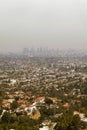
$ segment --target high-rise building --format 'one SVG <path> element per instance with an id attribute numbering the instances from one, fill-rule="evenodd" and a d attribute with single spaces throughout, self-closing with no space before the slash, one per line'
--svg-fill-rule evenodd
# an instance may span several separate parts
<path id="1" fill-rule="evenodd" d="M 23 55 L 28 55 L 29 53 L 29 49 L 28 48 L 24 48 L 23 51 Z"/>

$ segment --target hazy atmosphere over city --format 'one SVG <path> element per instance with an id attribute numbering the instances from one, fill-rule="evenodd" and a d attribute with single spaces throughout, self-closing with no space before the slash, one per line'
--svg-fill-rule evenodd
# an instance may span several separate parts
<path id="1" fill-rule="evenodd" d="M 87 0 L 0 0 L 0 130 L 87 130 Z"/>
<path id="2" fill-rule="evenodd" d="M 74 49 L 87 49 L 87 35 L 86 37 L 87 31 L 87 0 L 0 0 L 0 52 L 17 51 L 15 52 L 21 51 L 22 48 L 27 47 L 45 47 L 56 48 L 65 49 L 69 48 Z"/>

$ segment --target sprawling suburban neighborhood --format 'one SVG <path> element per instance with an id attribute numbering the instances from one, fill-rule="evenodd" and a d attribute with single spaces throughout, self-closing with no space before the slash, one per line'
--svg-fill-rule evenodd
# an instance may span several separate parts
<path id="1" fill-rule="evenodd" d="M 61 56 L 55 57 L 51 56 L 38 56 L 38 57 L 27 55 L 0 55 L 0 130 L 83 130 L 81 129 L 86 130 L 87 128 L 87 56 L 82 55 L 80 56 Z"/>

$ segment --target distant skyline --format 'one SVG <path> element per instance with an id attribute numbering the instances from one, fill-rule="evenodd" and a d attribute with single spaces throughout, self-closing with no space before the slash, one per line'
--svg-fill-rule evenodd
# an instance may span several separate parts
<path id="1" fill-rule="evenodd" d="M 47 47 L 52 48 L 67 49 L 71 48 L 72 49 L 87 50 L 87 0 L 0 0 L 0 53 L 3 52 L 3 53 L 8 52 L 16 52 L 20 51 L 24 48 L 37 47 Z"/>

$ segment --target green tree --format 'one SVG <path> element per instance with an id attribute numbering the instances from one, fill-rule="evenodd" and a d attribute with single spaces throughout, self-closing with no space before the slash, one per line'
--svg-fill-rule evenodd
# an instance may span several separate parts
<path id="1" fill-rule="evenodd" d="M 58 117 L 57 125 L 55 126 L 55 130 L 79 130 L 80 126 L 80 119 L 78 115 L 72 116 L 74 115 L 70 112 L 67 113 L 66 111 L 59 119 Z"/>
<path id="2" fill-rule="evenodd" d="M 50 106 L 52 103 L 53 105 L 53 101 L 51 99 L 47 98 L 46 97 L 45 102 L 46 104 Z"/>
<path id="3" fill-rule="evenodd" d="M 80 119 L 79 115 L 74 115 L 72 119 L 72 121 L 70 125 L 68 126 L 67 130 L 79 130 L 80 126 Z"/>
<path id="4" fill-rule="evenodd" d="M 7 112 L 5 112 L 1 119 L 2 123 L 10 123 L 11 119 L 11 114 Z"/>
<path id="5" fill-rule="evenodd" d="M 14 110 L 18 107 L 18 105 L 17 101 L 13 101 L 13 103 L 11 105 L 11 109 Z"/>

